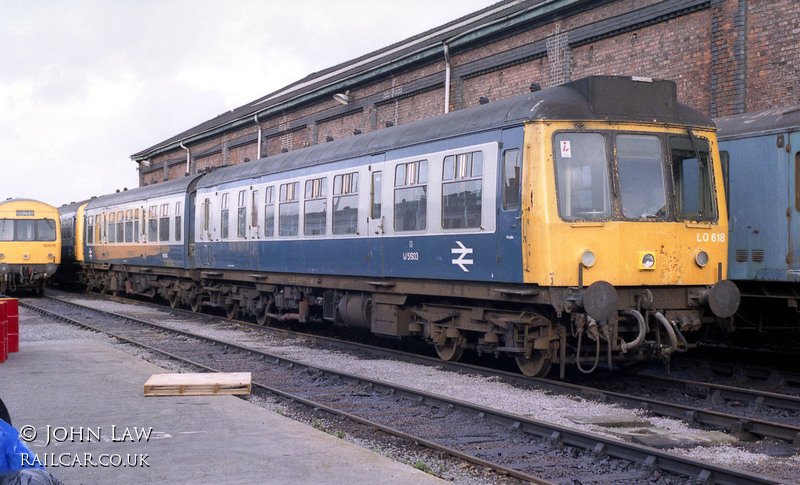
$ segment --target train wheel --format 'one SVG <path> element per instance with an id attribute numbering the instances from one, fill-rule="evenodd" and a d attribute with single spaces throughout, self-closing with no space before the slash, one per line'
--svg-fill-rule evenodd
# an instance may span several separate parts
<path id="1" fill-rule="evenodd" d="M 236 319 L 239 315 L 239 303 L 235 302 L 230 305 L 226 307 L 226 314 L 227 318 L 231 320 Z"/>
<path id="2" fill-rule="evenodd" d="M 202 308 L 202 295 L 197 295 L 191 304 L 191 311 L 197 313 L 201 312 Z"/>
<path id="3" fill-rule="evenodd" d="M 546 375 L 549 371 L 551 366 L 551 361 L 546 356 L 544 352 L 533 350 L 530 357 L 518 356 L 515 359 L 520 371 L 525 375 L 529 377 L 538 377 Z"/>
<path id="4" fill-rule="evenodd" d="M 436 344 L 435 347 L 437 353 L 440 359 L 447 361 L 458 361 L 462 355 L 464 350 L 460 344 L 460 339 L 452 338 L 448 338 L 443 345 Z"/>
<path id="5" fill-rule="evenodd" d="M 179 304 L 179 300 L 178 295 L 177 293 L 173 293 L 168 297 L 168 301 L 171 308 L 174 308 L 172 309 L 178 308 Z"/>
<path id="6" fill-rule="evenodd" d="M 257 322 L 260 325 L 265 326 L 272 322 L 272 318 L 267 315 L 272 312 L 274 305 L 274 301 L 270 298 L 266 306 L 263 311 L 256 316 Z"/>

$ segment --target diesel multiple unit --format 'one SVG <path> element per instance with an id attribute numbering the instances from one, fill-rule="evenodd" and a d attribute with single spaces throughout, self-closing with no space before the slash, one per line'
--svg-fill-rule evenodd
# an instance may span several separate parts
<path id="1" fill-rule="evenodd" d="M 45 203 L 28 199 L 10 199 L 0 203 L 0 294 L 24 288 L 32 289 L 39 293 L 44 293 L 45 281 L 56 272 L 61 258 L 61 248 L 59 214 L 57 209 Z"/>
<path id="2" fill-rule="evenodd" d="M 366 328 L 379 335 L 420 338 L 431 342 L 442 359 L 457 359 L 465 349 L 514 357 L 525 375 L 544 375 L 552 364 L 575 364 L 582 370 L 663 356 L 688 346 L 684 333 L 699 329 L 703 322 L 730 318 L 738 308 L 738 289 L 727 280 L 728 220 L 714 126 L 710 119 L 677 101 L 674 82 L 599 76 L 505 100 L 191 176 L 100 197 L 62 208 L 62 217 L 72 228 L 69 258 L 80 263 L 82 281 L 91 289 L 166 298 L 172 306 L 223 308 L 231 318 L 243 311 L 263 323 L 271 319 L 324 320 Z"/>

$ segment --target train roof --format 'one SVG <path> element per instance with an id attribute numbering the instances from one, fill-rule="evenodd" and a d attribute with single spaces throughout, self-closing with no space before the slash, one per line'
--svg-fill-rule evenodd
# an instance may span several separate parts
<path id="1" fill-rule="evenodd" d="M 87 209 L 110 206 L 141 200 L 156 198 L 161 196 L 187 192 L 188 188 L 195 180 L 199 178 L 202 174 L 193 175 L 154 184 L 148 186 L 140 187 L 115 193 L 94 198 L 88 201 Z"/>
<path id="2" fill-rule="evenodd" d="M 215 170 L 201 179 L 197 184 L 198 188 L 212 187 L 222 183 L 255 178 L 268 174 L 373 154 L 378 154 L 397 148 L 493 129 L 503 128 L 539 120 L 574 120 L 578 121 L 611 120 L 682 124 L 703 127 L 714 127 L 713 121 L 698 111 L 677 102 L 677 87 L 672 81 L 614 76 L 592 76 L 566 84 L 397 126 L 378 130 L 261 159 Z"/>
<path id="3" fill-rule="evenodd" d="M 67 204 L 64 204 L 58 208 L 59 212 L 62 214 L 72 213 L 77 212 L 78 208 L 82 205 L 87 203 L 92 199 L 89 199 L 76 202 L 71 202 Z"/>
<path id="4" fill-rule="evenodd" d="M 718 129 L 718 139 L 721 141 L 755 135 L 766 135 L 784 132 L 788 130 L 800 128 L 800 104 L 788 107 L 778 108 L 717 118 L 715 119 Z"/>
<path id="5" fill-rule="evenodd" d="M 0 201 L 0 206 L 8 204 L 31 203 L 45 206 L 50 207 L 54 207 L 49 204 L 38 200 L 26 198 L 13 198 L 11 199 L 7 199 L 3 201 Z"/>

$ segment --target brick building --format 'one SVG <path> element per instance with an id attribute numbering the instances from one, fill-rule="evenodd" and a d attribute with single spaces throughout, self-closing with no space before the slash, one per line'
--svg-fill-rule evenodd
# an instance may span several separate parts
<path id="1" fill-rule="evenodd" d="M 473 14 L 353 60 L 313 74 L 297 82 L 132 155 L 140 174 L 140 186 L 176 178 L 214 166 L 236 164 L 315 144 L 351 136 L 527 92 L 595 74 L 645 76 L 676 81 L 680 100 L 714 117 L 797 104 L 800 87 L 800 3 L 793 0 L 504 0 Z"/>

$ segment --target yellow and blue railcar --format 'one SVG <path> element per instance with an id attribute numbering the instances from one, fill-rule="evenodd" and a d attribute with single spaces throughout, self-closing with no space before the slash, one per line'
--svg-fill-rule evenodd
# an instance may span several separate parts
<path id="1" fill-rule="evenodd" d="M 84 260 L 83 253 L 84 248 L 83 243 L 84 226 L 85 220 L 84 213 L 88 201 L 82 201 L 63 205 L 58 209 L 60 218 L 61 236 L 61 265 L 54 279 L 59 285 L 69 285 L 77 283 L 81 270 L 81 264 Z"/>
<path id="2" fill-rule="evenodd" d="M 32 289 L 41 294 L 44 290 L 46 280 L 55 274 L 60 262 L 61 254 L 60 226 L 58 210 L 45 203 L 28 199 L 10 199 L 0 203 L 0 293 L 11 292 L 24 288 Z"/>
<path id="3" fill-rule="evenodd" d="M 731 317 L 738 305 L 738 290 L 727 279 L 727 216 L 714 125 L 710 118 L 678 102 L 674 82 L 597 76 L 536 92 L 213 171 L 95 199 L 86 206 L 85 268 L 87 285 L 107 290 L 164 296 L 174 305 L 221 307 L 232 316 L 244 311 L 260 320 L 317 318 L 365 328 L 377 334 L 431 341 L 442 359 L 457 359 L 465 349 L 514 358 L 527 375 L 544 375 L 552 364 L 574 364 L 583 370 L 665 356 L 688 346 L 684 333 L 699 329 L 703 323 Z"/>

